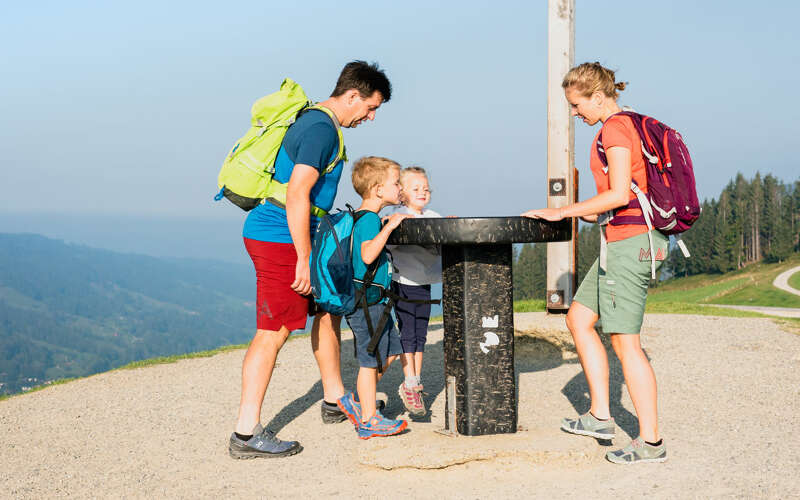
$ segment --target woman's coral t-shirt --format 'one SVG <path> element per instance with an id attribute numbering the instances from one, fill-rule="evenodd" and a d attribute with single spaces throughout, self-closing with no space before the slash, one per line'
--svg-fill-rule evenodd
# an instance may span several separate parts
<path id="1" fill-rule="evenodd" d="M 646 171 L 639 136 L 630 118 L 624 115 L 612 115 L 603 125 L 592 143 L 590 154 L 590 167 L 596 183 L 598 194 L 610 190 L 609 177 L 596 148 L 602 132 L 602 146 L 606 151 L 613 147 L 623 147 L 631 151 L 631 177 L 643 192 L 647 192 Z M 606 239 L 610 242 L 621 240 L 647 232 L 647 226 L 634 224 L 613 225 L 609 224 L 606 228 Z M 627 208 L 617 211 L 616 216 L 642 216 L 641 208 Z M 636 195 L 629 189 L 629 200 L 636 200 Z"/>

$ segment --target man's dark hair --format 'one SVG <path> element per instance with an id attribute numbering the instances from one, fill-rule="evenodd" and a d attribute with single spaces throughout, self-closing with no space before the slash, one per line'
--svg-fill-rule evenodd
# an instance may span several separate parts
<path id="1" fill-rule="evenodd" d="M 377 63 L 368 64 L 366 61 L 357 60 L 346 64 L 341 72 L 336 85 L 330 97 L 337 97 L 342 95 L 347 91 L 351 89 L 356 89 L 362 98 L 366 99 L 372 96 L 376 90 L 383 96 L 383 102 L 388 102 L 391 97 L 391 85 L 383 70 L 380 69 Z"/>

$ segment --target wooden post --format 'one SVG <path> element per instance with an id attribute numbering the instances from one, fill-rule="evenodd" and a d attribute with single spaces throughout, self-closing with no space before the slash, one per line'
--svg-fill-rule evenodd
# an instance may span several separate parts
<path id="1" fill-rule="evenodd" d="M 569 105 L 565 98 L 561 84 L 564 76 L 574 64 L 574 24 L 575 0 L 548 0 L 548 189 L 547 206 L 551 208 L 566 206 L 574 201 L 577 189 L 576 180 L 573 175 L 574 165 L 574 128 L 570 113 Z M 548 312 L 566 312 L 570 305 L 575 291 L 575 276 L 577 265 L 577 258 L 575 240 L 577 233 L 573 231 L 573 241 L 552 243 L 547 243 L 547 297 L 546 302 Z"/>

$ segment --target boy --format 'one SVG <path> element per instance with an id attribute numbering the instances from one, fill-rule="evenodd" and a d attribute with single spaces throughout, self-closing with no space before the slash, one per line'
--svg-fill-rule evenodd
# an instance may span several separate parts
<path id="1" fill-rule="evenodd" d="M 376 408 L 376 387 L 379 379 L 386 369 L 402 352 L 399 335 L 391 316 L 385 321 L 376 353 L 371 355 L 367 349 L 370 339 L 369 321 L 373 327 L 377 327 L 383 313 L 387 299 L 381 291 L 391 286 L 391 275 L 388 254 L 384 247 L 390 234 L 409 214 L 393 214 L 382 228 L 378 212 L 386 206 L 398 204 L 401 188 L 399 182 L 400 166 L 395 162 L 386 158 L 369 156 L 359 159 L 353 167 L 352 178 L 354 189 L 364 199 L 357 211 L 367 211 L 358 220 L 353 230 L 352 240 L 354 276 L 357 280 L 363 280 L 369 265 L 376 262 L 377 269 L 372 284 L 365 291 L 368 307 L 368 318 L 360 304 L 346 319 L 353 333 L 360 368 L 357 379 L 357 397 L 349 392 L 337 401 L 339 407 L 356 427 L 359 439 L 367 439 L 398 434 L 407 427 L 406 420 L 394 420 L 384 417 Z M 383 372 L 378 372 L 376 356 L 380 356 Z M 355 281 L 357 289 L 364 286 Z"/>

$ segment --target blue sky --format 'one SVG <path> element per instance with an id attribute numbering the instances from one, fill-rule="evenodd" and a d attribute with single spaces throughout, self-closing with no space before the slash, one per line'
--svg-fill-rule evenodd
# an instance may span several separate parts
<path id="1" fill-rule="evenodd" d="M 234 141 L 247 129 L 252 101 L 275 90 L 286 75 L 301 83 L 311 97 L 322 101 L 330 92 L 342 66 L 353 58 L 380 62 L 394 85 L 393 99 L 379 110 L 375 121 L 344 133 L 350 158 L 372 153 L 428 168 L 435 195 L 431 207 L 441 213 L 466 216 L 511 215 L 545 204 L 546 168 L 547 2 L 234 2 L 42 2 L 4 2 L 0 9 L 0 154 L 3 191 L 0 213 L 75 214 L 194 218 L 229 222 L 235 236 L 245 215 L 231 204 L 211 202 L 221 161 Z M 620 100 L 681 130 L 693 154 L 701 197 L 715 197 L 734 174 L 772 173 L 787 182 L 799 179 L 796 156 L 799 70 L 796 66 L 798 3 L 789 1 L 764 4 L 743 1 L 603 2 L 576 0 L 576 63 L 595 59 L 618 71 L 618 79 L 630 82 Z M 581 198 L 594 194 L 587 158 L 593 130 L 578 121 L 576 125 L 576 164 L 582 174 Z M 337 206 L 357 200 L 344 175 Z"/>

